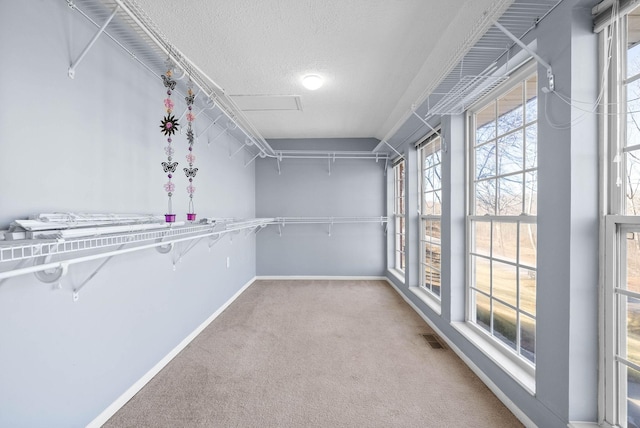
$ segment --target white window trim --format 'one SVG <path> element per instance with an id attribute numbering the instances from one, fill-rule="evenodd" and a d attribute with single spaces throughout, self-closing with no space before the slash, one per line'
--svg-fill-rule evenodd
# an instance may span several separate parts
<path id="1" fill-rule="evenodd" d="M 427 146 L 436 139 L 440 139 L 440 143 L 441 147 L 439 151 L 443 154 L 442 147 L 442 137 L 439 125 L 434 130 L 422 139 L 416 146 L 419 157 L 419 162 L 418 175 L 420 192 L 419 197 L 420 226 L 419 233 L 419 253 L 420 257 L 419 266 L 419 286 L 410 288 L 418 288 L 415 290 L 410 290 L 432 309 L 439 314 L 441 313 L 441 305 L 442 281 L 440 288 L 440 295 L 435 294 L 424 286 L 425 282 L 425 264 L 424 257 L 426 249 L 424 241 L 425 222 L 434 220 L 439 221 L 442 225 L 442 215 L 428 215 L 424 214 L 424 208 L 425 204 L 424 197 L 425 192 L 424 173 L 424 157 L 422 153 L 422 148 Z M 442 155 L 441 153 L 440 165 L 442 174 Z M 442 199 L 442 183 L 441 181 L 440 193 Z M 441 257 L 441 262 L 440 266 L 442 266 L 442 254 Z M 439 247 L 442 249 L 441 242 Z"/>
<path id="2" fill-rule="evenodd" d="M 404 158 L 399 158 L 393 164 L 393 205 L 394 233 L 393 239 L 394 255 L 393 269 L 397 274 L 397 276 L 402 276 L 403 283 L 406 267 L 406 246 L 407 242 L 406 235 L 406 213 L 397 213 L 397 207 L 398 196 L 397 193 L 397 182 L 396 169 L 401 164 L 403 164 L 404 177 L 403 182 L 403 187 L 406 187 L 406 164 Z M 398 230 L 398 219 L 404 218 L 405 230 Z M 398 249 L 399 239 L 400 235 L 404 236 L 404 241 L 405 245 L 403 249 Z M 401 268 L 401 258 L 404 253 L 405 266 Z M 404 198 L 404 209 L 406 212 L 406 192 L 403 192 Z"/>
<path id="3" fill-rule="evenodd" d="M 617 22 L 611 21 L 597 30 L 602 30 L 599 35 L 600 53 L 599 70 L 603 78 L 603 100 L 600 105 L 600 135 L 602 156 L 600 156 L 600 208 L 602 212 L 600 230 L 600 267 L 599 342 L 599 364 L 598 421 L 603 426 L 616 426 L 627 423 L 627 406 L 626 393 L 627 381 L 624 377 L 625 370 L 619 370 L 619 366 L 629 366 L 621 362 L 624 358 L 618 357 L 618 351 L 626 342 L 626 311 L 618 308 L 618 296 L 627 294 L 621 276 L 626 270 L 626 232 L 630 230 L 637 232 L 640 228 L 640 216 L 626 215 L 626 187 L 616 185 L 617 180 L 626 176 L 624 149 L 626 145 L 626 121 L 620 112 L 626 112 L 626 89 L 627 25 L 626 14 L 632 11 L 636 6 L 630 7 L 627 2 L 627 9 L 619 11 L 621 19 Z M 611 28 L 608 24 L 619 24 L 617 30 L 619 37 L 612 35 L 611 57 L 608 70 L 605 63 L 608 56 L 608 35 Z M 619 162 L 614 161 L 619 154 Z"/>
<path id="4" fill-rule="evenodd" d="M 465 265 L 465 321 L 451 323 L 459 332 L 531 394 L 535 395 L 535 365 L 519 355 L 512 349 L 503 344 L 496 338 L 491 336 L 471 321 L 474 310 L 471 295 L 471 265 L 472 261 L 471 250 L 472 246 L 471 221 L 475 216 L 470 215 L 474 201 L 472 180 L 474 175 L 471 171 L 473 164 L 473 146 L 475 127 L 472 122 L 472 115 L 487 104 L 487 101 L 496 99 L 508 92 L 537 70 L 537 62 L 529 60 L 512 73 L 507 81 L 493 90 L 469 108 L 466 113 L 467 135 L 467 160 L 465 182 L 467 196 L 466 200 Z M 499 220 L 508 216 L 490 216 Z M 530 216 L 536 219 L 535 224 L 537 223 L 537 216 Z"/>

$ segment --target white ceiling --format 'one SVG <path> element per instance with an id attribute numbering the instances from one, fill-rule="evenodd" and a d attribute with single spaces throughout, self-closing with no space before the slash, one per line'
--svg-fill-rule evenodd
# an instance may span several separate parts
<path id="1" fill-rule="evenodd" d="M 471 30 L 496 3 L 509 4 L 508 0 L 341 0 L 191 0 L 183 3 L 170 0 L 137 0 L 140 5 L 172 44 L 182 52 L 230 95 L 244 96 L 237 103 L 251 106 L 245 114 L 265 138 L 293 138 L 384 137 L 424 94 L 425 88 L 433 87 L 453 52 L 466 43 Z M 309 73 L 320 74 L 325 80 L 324 86 L 315 92 L 301 86 L 301 77 Z M 252 95 L 287 96 L 271 98 L 276 105 L 269 106 L 270 98 L 250 99 Z M 285 104 L 302 108 L 279 108 Z"/>

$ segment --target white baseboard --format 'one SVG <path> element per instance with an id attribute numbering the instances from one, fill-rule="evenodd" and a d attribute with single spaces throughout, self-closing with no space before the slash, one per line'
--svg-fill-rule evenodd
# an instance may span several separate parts
<path id="1" fill-rule="evenodd" d="M 256 276 L 255 280 L 386 280 L 386 276 L 325 276 L 317 275 L 319 276 L 309 275 L 302 276 L 290 275 L 280 275 L 278 276 Z"/>
<path id="2" fill-rule="evenodd" d="M 444 335 L 430 319 L 388 278 L 385 278 L 387 281 L 398 293 L 415 311 L 448 345 L 463 361 L 483 382 L 516 417 L 526 428 L 537 428 L 536 424 L 517 406 L 509 398 L 502 390 L 498 388 L 496 384 L 459 349 L 446 335 Z M 575 428 L 582 428 L 580 425 Z"/>
<path id="3" fill-rule="evenodd" d="M 257 277 L 254 277 L 241 288 L 215 312 L 174 348 L 141 378 L 128 389 L 109 406 L 92 421 L 87 426 L 87 428 L 99 428 L 105 423 L 135 395 L 193 340 L 255 281 Z"/>
<path id="4" fill-rule="evenodd" d="M 569 422 L 568 427 L 569 428 L 602 428 L 605 427 L 600 425 L 596 422 L 584 422 L 572 421 L 574 422 Z"/>

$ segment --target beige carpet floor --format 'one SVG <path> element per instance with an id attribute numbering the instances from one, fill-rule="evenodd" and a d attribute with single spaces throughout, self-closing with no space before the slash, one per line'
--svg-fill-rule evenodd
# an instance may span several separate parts
<path id="1" fill-rule="evenodd" d="M 106 423 L 105 427 L 472 427 L 522 427 L 520 423 L 463 362 L 449 349 L 433 349 L 421 334 L 433 332 L 385 281 L 263 281 L 253 284 L 185 349 L 116 414 Z"/>

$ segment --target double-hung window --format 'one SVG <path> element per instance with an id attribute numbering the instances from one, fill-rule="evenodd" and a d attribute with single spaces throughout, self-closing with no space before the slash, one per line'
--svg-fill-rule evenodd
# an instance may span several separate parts
<path id="1" fill-rule="evenodd" d="M 468 278 L 467 295 L 468 299 L 467 322 L 492 338 L 503 349 L 523 364 L 533 367 L 535 363 L 536 323 L 536 272 L 537 144 L 537 78 L 534 67 L 530 65 L 519 70 L 493 94 L 469 111 L 469 213 L 467 217 Z"/>
<path id="2" fill-rule="evenodd" d="M 394 244 L 395 255 L 394 266 L 397 271 L 404 272 L 406 263 L 405 254 L 405 191 L 404 187 L 405 183 L 405 163 L 403 158 L 393 167 L 394 179 L 394 231 L 395 235 Z"/>
<path id="3" fill-rule="evenodd" d="M 421 252 L 421 277 L 420 286 L 425 290 L 439 299 L 441 284 L 441 223 L 442 203 L 441 158 L 441 138 L 439 134 L 432 134 L 420 145 L 419 154 L 420 158 L 421 216 L 421 234 L 420 238 Z"/>
<path id="4" fill-rule="evenodd" d="M 600 106 L 607 128 L 603 147 L 608 156 L 602 167 L 604 184 L 608 197 L 603 200 L 606 206 L 604 241 L 605 264 L 604 269 L 603 323 L 604 337 L 602 343 L 604 356 L 600 368 L 604 414 L 600 417 L 610 425 L 627 428 L 640 426 L 640 8 L 622 11 L 622 17 L 605 26 L 601 34 L 602 64 L 608 76 L 608 85 L 602 88 L 603 100 Z"/>

